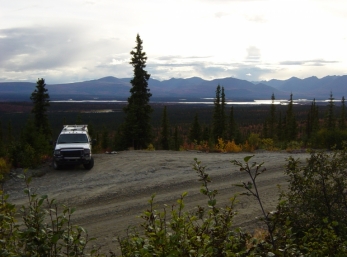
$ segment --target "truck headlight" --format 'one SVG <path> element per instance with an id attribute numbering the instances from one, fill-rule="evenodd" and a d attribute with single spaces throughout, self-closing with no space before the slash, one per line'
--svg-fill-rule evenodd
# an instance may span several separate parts
<path id="1" fill-rule="evenodd" d="M 61 154 L 60 150 L 54 150 L 54 155 L 60 155 Z"/>
<path id="2" fill-rule="evenodd" d="M 84 154 L 86 155 L 90 155 L 90 149 L 84 149 Z"/>

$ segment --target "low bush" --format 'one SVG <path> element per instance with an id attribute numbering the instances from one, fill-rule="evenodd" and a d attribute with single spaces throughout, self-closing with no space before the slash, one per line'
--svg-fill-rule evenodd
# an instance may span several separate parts
<path id="1" fill-rule="evenodd" d="M 265 138 L 261 140 L 261 147 L 266 150 L 269 151 L 274 151 L 279 149 L 277 148 L 276 148 L 274 144 L 274 140 L 271 138 Z"/>
<path id="2" fill-rule="evenodd" d="M 166 206 L 163 211 L 159 211 L 155 208 L 154 197 L 153 195 L 149 201 L 149 209 L 145 211 L 141 217 L 143 220 L 142 227 L 144 231 L 142 234 L 137 230 L 130 231 L 127 237 L 118 239 L 121 249 L 122 256 L 237 256 L 233 253 L 245 254 L 248 252 L 247 245 L 250 236 L 237 229 L 232 230 L 232 221 L 235 214 L 234 207 L 235 198 L 231 199 L 230 205 L 223 208 L 216 207 L 217 203 L 216 198 L 217 190 L 211 190 L 208 185 L 211 181 L 209 176 L 205 171 L 205 167 L 201 166 L 199 161 L 195 160 L 194 168 L 202 182 L 201 193 L 207 197 L 207 205 L 204 207 L 198 206 L 194 212 L 189 212 L 184 209 L 184 197 L 188 194 L 184 193 L 177 201 L 177 205 Z"/>
<path id="3" fill-rule="evenodd" d="M 11 166 L 11 165 L 7 159 L 0 157 L 0 177 L 2 177 L 3 177 L 7 174 L 9 173 Z M 0 182 L 2 179 L 0 178 Z"/>
<path id="4" fill-rule="evenodd" d="M 26 177 L 25 174 L 20 177 L 26 182 L 26 187 L 24 191 L 28 198 L 28 205 L 20 208 L 19 213 L 22 218 L 22 222 L 18 222 L 14 219 L 17 214 L 16 206 L 8 202 L 8 195 L 5 195 L 1 187 L 0 190 L 0 256 L 6 257 L 19 256 L 86 256 L 87 252 L 86 248 L 89 242 L 92 240 L 82 227 L 72 224 L 71 218 L 75 210 L 64 205 L 61 212 L 55 200 L 51 200 L 46 196 L 39 196 L 32 192 L 29 185 L 32 177 Z M 88 256 L 99 256 L 97 249 L 93 249 L 88 252 Z"/>
<path id="5" fill-rule="evenodd" d="M 230 141 L 225 141 L 221 138 L 218 138 L 218 142 L 215 146 L 215 150 L 219 152 L 224 152 L 222 153 L 229 152 L 241 152 L 242 150 L 242 146 L 236 144 L 234 140 Z"/>
<path id="6" fill-rule="evenodd" d="M 291 142 L 287 143 L 286 150 L 287 152 L 291 152 L 295 151 L 303 149 L 302 148 L 303 144 L 302 142 L 294 141 L 289 141 Z"/>

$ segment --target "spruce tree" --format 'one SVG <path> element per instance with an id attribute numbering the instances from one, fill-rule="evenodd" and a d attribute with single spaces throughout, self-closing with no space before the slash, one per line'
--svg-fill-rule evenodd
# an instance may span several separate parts
<path id="1" fill-rule="evenodd" d="M 213 122 L 212 126 L 213 130 L 213 138 L 216 142 L 218 138 L 223 138 L 225 130 L 225 100 L 224 87 L 221 88 L 219 84 L 216 89 L 216 96 L 214 100 L 214 105 Z"/>
<path id="2" fill-rule="evenodd" d="M 345 99 L 343 95 L 341 102 L 341 111 L 339 121 L 339 129 L 341 130 L 345 130 L 346 128 L 346 110 Z"/>
<path id="3" fill-rule="evenodd" d="M 3 132 L 2 123 L 0 120 L 0 157 L 3 157 L 5 154 L 4 143 Z"/>
<path id="4" fill-rule="evenodd" d="M 263 127 L 263 137 L 266 138 L 270 138 L 274 139 L 277 137 L 276 130 L 276 114 L 275 99 L 274 92 L 271 97 L 271 99 L 270 114 L 266 119 L 264 122 Z"/>
<path id="5" fill-rule="evenodd" d="M 328 108 L 326 112 L 325 119 L 325 128 L 331 131 L 335 129 L 335 125 L 334 108 L 334 99 L 332 93 L 330 93 Z"/>
<path id="6" fill-rule="evenodd" d="M 220 121 L 222 137 L 224 138 L 226 135 L 225 136 L 226 128 L 226 116 L 225 112 L 226 102 L 225 98 L 224 87 L 222 87 L 221 90 L 221 121 Z"/>
<path id="7" fill-rule="evenodd" d="M 198 115 L 196 112 L 193 123 L 192 124 L 189 133 L 189 138 L 191 142 L 197 141 L 195 142 L 200 143 L 201 137 L 201 127 L 198 119 Z"/>
<path id="8" fill-rule="evenodd" d="M 169 123 L 167 115 L 167 108 L 168 107 L 164 106 L 162 118 L 161 129 L 161 146 L 163 150 L 169 150 Z"/>
<path id="9" fill-rule="evenodd" d="M 173 145 L 174 143 L 173 147 L 175 151 L 179 151 L 180 145 L 180 141 L 178 133 L 178 128 L 176 125 L 174 132 Z"/>
<path id="10" fill-rule="evenodd" d="M 34 115 L 34 122 L 37 129 L 37 130 L 42 132 L 47 138 L 51 136 L 51 130 L 49 124 L 47 113 L 47 109 L 50 105 L 49 100 L 50 98 L 48 93 L 46 92 L 48 91 L 45 86 L 46 86 L 45 82 L 43 78 L 39 79 L 38 79 L 37 83 L 36 88 L 31 95 L 30 99 L 31 99 L 33 103 L 33 107 L 32 112 Z"/>
<path id="11" fill-rule="evenodd" d="M 2 123 L 0 119 L 0 144 L 4 143 L 3 142 L 3 132 Z"/>
<path id="12" fill-rule="evenodd" d="M 130 82 L 132 86 L 130 90 L 131 95 L 128 99 L 128 105 L 123 109 L 126 115 L 123 127 L 123 135 L 125 142 L 124 142 L 127 147 L 131 146 L 135 149 L 142 149 L 147 148 L 152 139 L 152 128 L 150 122 L 151 118 L 150 115 L 153 110 L 149 104 L 150 98 L 152 95 L 148 86 L 148 81 L 150 76 L 145 69 L 146 65 L 147 57 L 145 52 L 143 52 L 143 42 L 138 34 L 136 40 L 136 45 L 131 53 L 132 57 L 130 63 L 133 67 L 134 77 Z"/>
<path id="13" fill-rule="evenodd" d="M 279 141 L 283 141 L 284 139 L 284 127 L 282 117 L 282 112 L 280 112 L 279 115 L 277 126 L 277 136 Z"/>
<path id="14" fill-rule="evenodd" d="M 306 128 L 306 135 L 308 139 L 310 139 L 314 133 L 318 131 L 319 127 L 318 107 L 316 104 L 315 99 L 314 99 L 311 105 L 310 111 L 309 111 L 307 119 Z"/>
<path id="15" fill-rule="evenodd" d="M 296 140 L 297 134 L 297 124 L 296 119 L 294 114 L 293 105 L 293 96 L 291 93 L 290 98 L 287 111 L 286 110 L 285 123 L 285 139 L 288 141 Z"/>
<path id="16" fill-rule="evenodd" d="M 276 110 L 275 101 L 275 97 L 274 92 L 271 97 L 271 105 L 270 109 L 269 126 L 269 132 L 268 130 L 269 136 L 270 138 L 275 139 L 276 137 Z"/>
<path id="17" fill-rule="evenodd" d="M 204 126 L 202 129 L 202 135 L 201 140 L 207 142 L 209 141 L 210 137 L 210 128 L 208 126 Z"/>
<path id="18" fill-rule="evenodd" d="M 11 120 L 10 120 L 7 125 L 7 144 L 8 144 L 12 143 L 13 139 L 13 131 L 12 124 Z"/>
<path id="19" fill-rule="evenodd" d="M 232 141 L 233 139 L 236 143 L 240 143 L 241 139 L 240 136 L 240 132 L 237 124 L 234 118 L 234 110 L 233 106 L 231 106 L 228 121 L 228 128 L 227 132 L 228 136 L 228 140 Z"/>

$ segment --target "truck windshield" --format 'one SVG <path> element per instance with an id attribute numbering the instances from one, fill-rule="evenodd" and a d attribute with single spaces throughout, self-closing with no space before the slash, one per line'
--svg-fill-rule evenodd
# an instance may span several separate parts
<path id="1" fill-rule="evenodd" d="M 57 143 L 59 144 L 70 143 L 88 143 L 88 138 L 86 134 L 61 134 L 58 139 Z"/>

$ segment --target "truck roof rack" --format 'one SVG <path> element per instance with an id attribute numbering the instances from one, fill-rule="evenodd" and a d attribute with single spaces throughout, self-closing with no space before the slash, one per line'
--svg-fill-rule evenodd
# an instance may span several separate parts
<path id="1" fill-rule="evenodd" d="M 88 132 L 88 125 L 63 125 L 63 131 L 84 131 Z"/>

